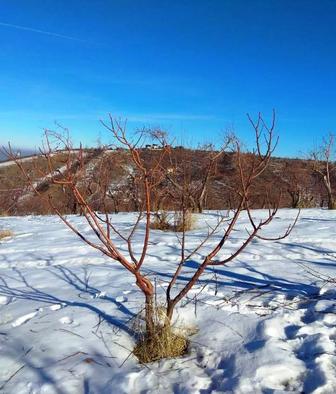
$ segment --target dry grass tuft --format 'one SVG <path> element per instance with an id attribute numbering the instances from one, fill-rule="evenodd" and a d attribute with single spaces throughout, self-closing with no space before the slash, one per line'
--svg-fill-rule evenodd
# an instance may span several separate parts
<path id="1" fill-rule="evenodd" d="M 137 316 L 133 323 L 133 329 L 137 335 L 138 341 L 133 351 L 133 353 L 141 363 L 147 363 L 156 361 L 167 358 L 174 358 L 182 356 L 187 353 L 189 344 L 188 337 L 190 333 L 185 328 L 176 328 L 163 323 L 166 321 L 166 312 L 164 306 L 160 305 L 156 305 L 154 308 L 154 329 L 150 336 L 148 334 L 145 329 L 144 318 L 141 314 Z"/>
<path id="2" fill-rule="evenodd" d="M 197 221 L 195 216 L 189 211 L 186 211 L 184 215 L 183 216 L 182 212 L 178 211 L 179 212 L 175 212 L 174 219 L 174 223 L 175 231 L 177 232 L 190 231 L 194 229 L 195 229 Z"/>
<path id="3" fill-rule="evenodd" d="M 190 211 L 186 211 L 184 215 L 179 210 L 174 213 L 169 213 L 165 211 L 161 211 L 156 213 L 150 225 L 151 228 L 154 229 L 165 231 L 180 232 L 193 230 L 196 226 L 197 221 L 194 215 Z"/>
<path id="4" fill-rule="evenodd" d="M 162 359 L 179 357 L 187 353 L 189 341 L 184 335 L 173 332 L 172 327 L 157 326 L 154 331 L 154 334 L 149 337 L 145 336 L 140 339 L 133 351 L 134 355 L 138 358 L 141 363 L 147 363 L 157 361 Z"/>
<path id="5" fill-rule="evenodd" d="M 162 212 L 156 212 L 154 217 L 150 224 L 151 229 L 166 231 L 172 231 L 171 216 L 168 212 L 164 211 L 160 211 Z"/>
<path id="6" fill-rule="evenodd" d="M 12 231 L 8 230 L 0 230 L 0 240 L 4 238 L 13 236 L 14 235 Z"/>

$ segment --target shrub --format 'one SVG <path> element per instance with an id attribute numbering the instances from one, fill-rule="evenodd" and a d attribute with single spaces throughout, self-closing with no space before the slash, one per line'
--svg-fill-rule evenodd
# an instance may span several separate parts
<path id="1" fill-rule="evenodd" d="M 9 230 L 0 230 L 0 240 L 4 238 L 13 236 L 13 232 Z"/>
<path id="2" fill-rule="evenodd" d="M 195 229 L 197 220 L 194 214 L 193 214 L 188 210 L 187 209 L 184 213 L 180 211 L 175 212 L 174 219 L 174 231 L 179 232 L 189 231 Z"/>
<path id="3" fill-rule="evenodd" d="M 161 212 L 156 212 L 154 213 L 154 217 L 151 222 L 150 225 L 151 229 L 166 231 L 172 231 L 171 216 L 167 211 L 159 211 Z"/>
<path id="4" fill-rule="evenodd" d="M 156 212 L 154 218 L 151 222 L 150 228 L 165 231 L 180 232 L 184 232 L 189 231 L 194 229 L 197 221 L 195 216 L 188 210 L 184 211 L 184 215 L 182 211 L 175 211 L 174 213 L 170 213 L 166 211 Z"/>

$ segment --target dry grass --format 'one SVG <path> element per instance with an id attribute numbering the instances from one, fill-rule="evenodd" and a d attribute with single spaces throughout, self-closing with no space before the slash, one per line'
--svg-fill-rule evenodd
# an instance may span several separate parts
<path id="1" fill-rule="evenodd" d="M 0 230 L 0 240 L 4 238 L 13 236 L 13 232 L 9 230 Z"/>
<path id="2" fill-rule="evenodd" d="M 157 361 L 162 359 L 179 357 L 187 353 L 189 341 L 185 336 L 179 333 L 175 333 L 171 327 L 157 326 L 154 331 L 153 335 L 149 336 L 142 336 L 133 351 L 134 355 L 138 358 L 141 363 L 147 363 Z"/>
<path id="3" fill-rule="evenodd" d="M 194 229 L 195 229 L 197 221 L 195 216 L 189 211 L 186 211 L 184 215 L 181 212 L 177 211 L 179 212 L 175 212 L 174 219 L 174 227 L 176 232 L 190 231 Z"/>
<path id="4" fill-rule="evenodd" d="M 197 221 L 194 215 L 190 211 L 186 211 L 184 215 L 179 210 L 174 213 L 169 213 L 166 211 L 162 211 L 156 213 L 150 225 L 151 228 L 154 229 L 165 231 L 180 232 L 193 230 L 196 226 Z"/>
<path id="5" fill-rule="evenodd" d="M 171 216 L 172 215 L 165 211 L 160 211 L 162 212 L 156 212 L 154 217 L 150 224 L 151 229 L 166 231 L 172 231 Z"/>
<path id="6" fill-rule="evenodd" d="M 194 333 L 183 328 L 174 327 L 169 324 L 164 324 L 166 321 L 166 308 L 162 305 L 156 305 L 154 308 L 154 314 L 153 318 L 154 324 L 154 328 L 150 337 L 146 331 L 144 315 L 140 313 L 133 322 L 133 329 L 138 338 L 138 342 L 133 350 L 133 354 L 137 357 L 140 363 L 146 363 L 153 362 L 167 358 L 174 358 L 182 356 L 187 353 L 189 344 L 188 336 Z"/>

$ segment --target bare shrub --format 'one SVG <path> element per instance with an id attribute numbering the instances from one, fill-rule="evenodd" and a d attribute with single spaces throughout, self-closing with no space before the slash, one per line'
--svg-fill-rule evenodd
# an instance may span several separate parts
<path id="1" fill-rule="evenodd" d="M 312 194 L 307 190 L 301 190 L 297 196 L 297 202 L 293 208 L 298 208 L 302 209 L 307 208 L 314 208 L 319 205 L 318 204 L 316 200 Z"/>
<path id="2" fill-rule="evenodd" d="M 195 229 L 197 221 L 196 216 L 189 210 L 180 211 L 176 211 L 174 214 L 174 231 L 179 232 L 186 232 Z"/>
<path id="3" fill-rule="evenodd" d="M 0 240 L 6 238 L 6 237 L 10 237 L 14 235 L 12 231 L 10 230 L 0 230 Z"/>
<path id="4" fill-rule="evenodd" d="M 195 228 L 197 221 L 196 217 L 193 213 L 188 210 L 184 211 L 186 212 L 181 211 L 177 211 L 173 212 L 163 211 L 155 212 L 152 220 L 150 224 L 151 229 L 162 230 L 162 231 L 183 232 L 190 231 Z"/>
<path id="5" fill-rule="evenodd" d="M 150 224 L 150 228 L 155 230 L 168 231 L 172 231 L 173 226 L 171 222 L 172 220 L 171 214 L 167 211 L 157 211 L 159 212 L 155 212 Z"/>
<path id="6" fill-rule="evenodd" d="M 152 279 L 143 268 L 147 259 L 149 246 L 155 248 L 150 242 L 153 199 L 158 186 L 166 180 L 166 172 L 164 162 L 172 153 L 164 133 L 158 132 L 150 133 L 150 137 L 155 139 L 159 150 L 150 162 L 144 160 L 145 151 L 142 146 L 148 136 L 148 132 L 142 131 L 133 139 L 126 134 L 126 124 L 109 116 L 109 123 L 102 123 L 112 135 L 118 148 L 123 150 L 132 162 L 132 193 L 134 200 L 134 206 L 138 209 L 137 217 L 128 234 L 121 231 L 112 223 L 113 218 L 106 211 L 102 216 L 96 213 L 90 203 L 90 197 L 86 193 L 85 183 L 77 181 L 85 178 L 83 151 L 81 149 L 74 154 L 74 150 L 68 137 L 47 131 L 44 155 L 48 165 L 45 175 L 56 174 L 48 179 L 52 185 L 69 191 L 84 219 L 91 228 L 93 237 L 88 238 L 80 226 L 74 226 L 60 210 L 49 193 L 41 193 L 21 162 L 9 148 L 8 154 L 17 164 L 32 191 L 43 200 L 48 202 L 50 207 L 70 229 L 86 243 L 120 265 L 133 276 L 136 284 L 144 296 L 144 335 L 134 352 L 139 353 L 151 354 L 148 361 L 178 354 L 171 349 L 163 353 L 162 348 L 168 347 L 168 343 L 179 342 L 179 350 L 184 352 L 186 340 L 180 340 L 172 325 L 174 311 L 176 307 L 187 295 L 207 269 L 225 265 L 241 254 L 253 239 L 278 240 L 289 235 L 297 219 L 282 234 L 269 237 L 263 236 L 262 230 L 271 223 L 278 210 L 280 198 L 272 205 L 267 195 L 264 198 L 267 209 L 265 219 L 255 220 L 252 211 L 252 191 L 258 188 L 257 180 L 268 167 L 273 152 L 277 144 L 274 140 L 275 114 L 268 126 L 260 114 L 255 122 L 249 117 L 255 136 L 255 149 L 251 152 L 244 152 L 240 141 L 232 136 L 228 138 L 226 146 L 231 148 L 237 171 L 237 182 L 231 186 L 230 192 L 233 196 L 230 216 L 220 217 L 217 224 L 205 231 L 204 237 L 196 247 L 188 244 L 187 228 L 191 226 L 192 220 L 188 215 L 191 191 L 186 181 L 170 190 L 170 195 L 175 198 L 177 207 L 183 216 L 174 224 L 181 223 L 181 232 L 177 234 L 179 239 L 179 249 L 176 253 L 178 262 L 173 272 L 167 274 L 170 278 L 165 294 L 164 319 L 156 319 L 156 294 Z M 245 239 L 239 244 L 234 244 L 235 249 L 228 254 L 223 250 L 231 236 L 243 211 L 247 213 L 249 224 Z M 53 160 L 54 146 L 62 146 L 62 151 L 67 153 L 67 158 L 62 171 L 55 172 Z M 182 281 L 180 276 L 188 262 L 199 259 L 191 275 Z M 141 231 L 143 238 L 141 250 L 138 249 L 139 238 L 134 242 L 134 235 L 140 228 L 140 223 L 144 225 Z M 208 242 L 215 233 L 220 235 L 219 241 L 208 250 Z M 129 253 L 124 252 L 124 247 L 120 247 L 119 241 L 123 242 Z"/>

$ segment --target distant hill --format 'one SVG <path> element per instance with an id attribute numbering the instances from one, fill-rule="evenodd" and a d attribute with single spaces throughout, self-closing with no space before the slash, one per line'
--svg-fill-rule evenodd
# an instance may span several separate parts
<path id="1" fill-rule="evenodd" d="M 139 210 L 139 198 L 137 197 L 138 177 L 129 153 L 121 148 L 113 150 L 99 149 L 85 149 L 82 165 L 74 158 L 69 170 L 65 165 L 67 158 L 66 152 L 59 151 L 53 155 L 53 172 L 48 174 L 45 158 L 41 156 L 27 157 L 22 164 L 41 195 L 37 196 L 26 189 L 26 181 L 14 163 L 0 163 L 0 212 L 16 215 L 24 214 L 52 214 L 47 200 L 50 196 L 61 213 L 77 213 L 81 211 L 69 190 L 57 186 L 52 180 L 66 171 L 71 171 L 75 177 L 77 183 L 94 211 L 102 212 L 135 211 Z M 320 180 L 312 170 L 310 160 L 273 157 L 268 167 L 255 182 L 249 203 L 252 208 L 266 208 L 269 203 L 283 207 L 311 207 L 324 206 L 327 199 L 324 189 Z M 167 173 L 161 179 L 153 190 L 156 200 L 152 210 L 175 210 L 179 203 L 178 196 L 179 185 L 184 185 L 190 198 L 191 209 L 198 211 L 197 201 L 209 163 L 209 152 L 202 150 L 185 149 L 181 147 L 175 147 L 162 163 L 162 168 L 167 169 Z M 212 210 L 229 209 L 235 206 L 237 195 L 235 191 L 239 182 L 239 170 L 234 153 L 225 152 L 218 160 L 207 182 L 203 208 Z M 144 163 L 151 168 L 159 159 L 161 154 L 159 149 L 151 147 L 138 150 Z M 34 151 L 22 149 L 21 158 L 31 155 Z M 333 184 L 336 184 L 336 175 L 333 174 Z M 43 193 L 47 198 L 41 200 Z M 76 157 L 76 151 L 71 153 Z M 282 200 L 278 200 L 280 194 Z"/>

